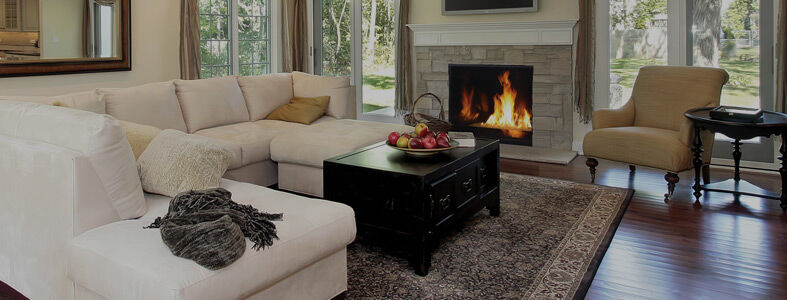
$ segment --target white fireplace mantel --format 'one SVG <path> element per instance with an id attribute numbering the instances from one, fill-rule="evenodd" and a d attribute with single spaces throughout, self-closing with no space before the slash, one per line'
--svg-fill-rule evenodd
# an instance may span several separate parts
<path id="1" fill-rule="evenodd" d="M 562 20 L 560 21 L 531 21 L 509 22 L 462 23 L 442 24 L 410 24 L 406 25 L 414 32 L 414 46 L 453 46 L 476 45 L 572 45 L 574 41 L 573 30 L 578 20 Z"/>

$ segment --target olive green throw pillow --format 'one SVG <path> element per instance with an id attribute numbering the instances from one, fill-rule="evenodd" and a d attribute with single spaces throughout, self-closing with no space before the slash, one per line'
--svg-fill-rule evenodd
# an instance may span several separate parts
<path id="1" fill-rule="evenodd" d="M 330 96 L 320 96 L 315 98 L 299 97 L 293 98 L 290 103 L 280 106 L 265 118 L 269 120 L 278 120 L 301 123 L 304 124 L 310 124 L 324 115 L 328 107 L 330 100 Z"/>

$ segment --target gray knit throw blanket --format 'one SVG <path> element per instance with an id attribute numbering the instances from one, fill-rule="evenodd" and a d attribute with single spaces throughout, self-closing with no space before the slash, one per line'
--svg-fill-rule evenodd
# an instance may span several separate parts
<path id="1" fill-rule="evenodd" d="M 231 200 L 231 193 L 224 188 L 215 188 L 206 190 L 194 191 L 178 194 L 171 200 L 167 214 L 163 217 L 159 217 L 149 226 L 144 228 L 159 228 L 163 240 L 174 255 L 192 260 L 205 267 L 212 270 L 220 269 L 231 264 L 243 255 L 246 245 L 245 237 L 255 243 L 252 248 L 258 251 L 266 246 L 271 246 L 274 239 L 278 239 L 276 228 L 272 221 L 282 220 L 282 214 L 270 214 L 259 211 L 250 205 L 242 205 Z"/>

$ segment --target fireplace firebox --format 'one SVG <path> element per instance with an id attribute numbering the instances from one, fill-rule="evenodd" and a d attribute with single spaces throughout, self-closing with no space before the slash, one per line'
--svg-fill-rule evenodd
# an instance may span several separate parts
<path id="1" fill-rule="evenodd" d="M 453 130 L 473 132 L 477 137 L 487 137 L 500 139 L 504 143 L 532 146 L 533 118 L 532 104 L 533 84 L 533 66 L 505 65 L 490 65 L 450 64 L 449 69 L 449 120 L 453 125 Z"/>

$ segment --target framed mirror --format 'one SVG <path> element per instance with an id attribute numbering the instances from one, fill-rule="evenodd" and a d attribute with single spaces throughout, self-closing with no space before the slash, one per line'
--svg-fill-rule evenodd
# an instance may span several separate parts
<path id="1" fill-rule="evenodd" d="M 122 71 L 131 70 L 131 53 L 130 0 L 0 0 L 0 77 L 43 75 L 52 74 Z"/>

